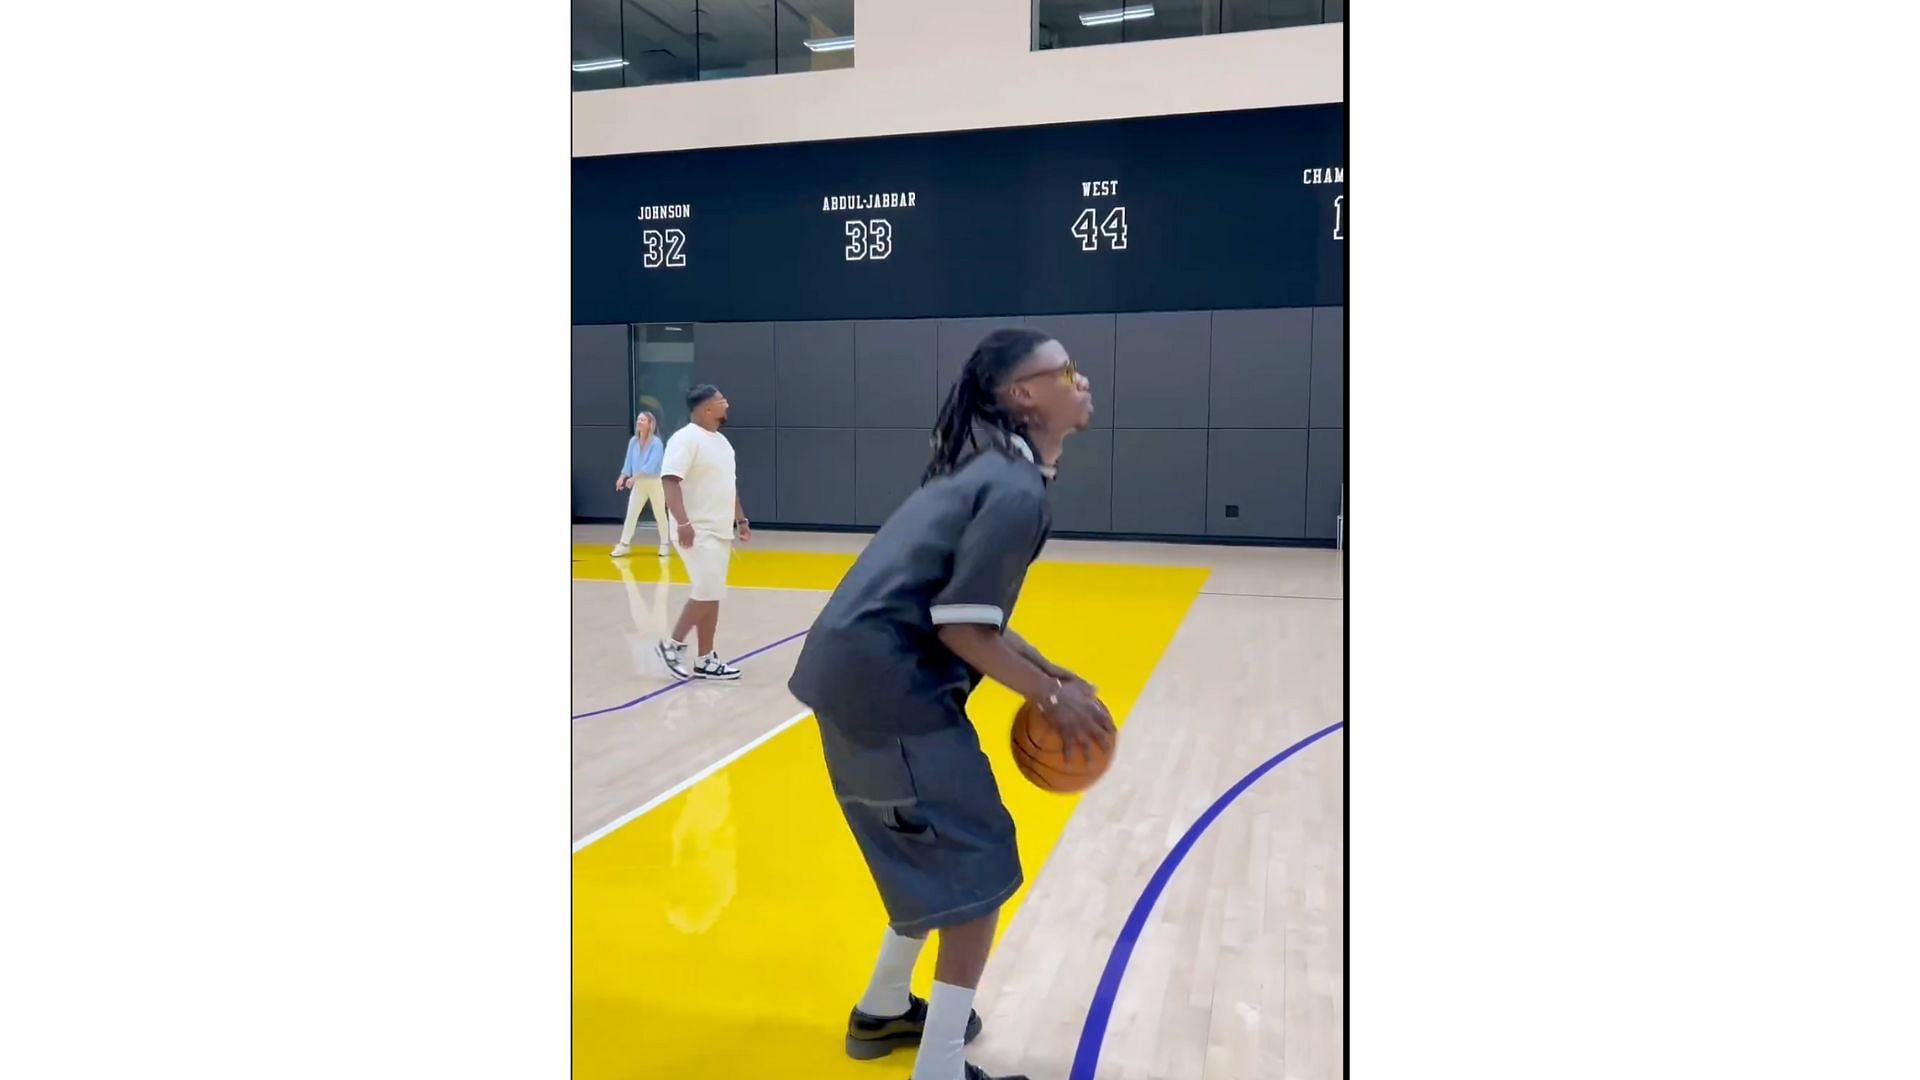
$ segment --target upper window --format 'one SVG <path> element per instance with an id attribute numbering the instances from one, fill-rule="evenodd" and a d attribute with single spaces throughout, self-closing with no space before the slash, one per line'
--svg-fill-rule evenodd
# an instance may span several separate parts
<path id="1" fill-rule="evenodd" d="M 852 67 L 854 56 L 854 0 L 572 0 L 572 78 L 574 91 Z"/>
<path id="2" fill-rule="evenodd" d="M 1145 3 L 1132 0 L 1034 0 L 1034 50 L 1041 50 L 1288 27 L 1344 21 L 1345 0 L 1154 0 Z"/>

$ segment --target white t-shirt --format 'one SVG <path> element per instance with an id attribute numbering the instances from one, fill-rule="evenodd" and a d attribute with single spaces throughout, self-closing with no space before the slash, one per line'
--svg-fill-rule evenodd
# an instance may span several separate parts
<path id="1" fill-rule="evenodd" d="M 677 431 L 666 444 L 661 475 L 680 477 L 685 510 L 696 530 L 732 537 L 736 496 L 736 470 L 735 453 L 729 441 L 722 435 L 690 423 Z"/>

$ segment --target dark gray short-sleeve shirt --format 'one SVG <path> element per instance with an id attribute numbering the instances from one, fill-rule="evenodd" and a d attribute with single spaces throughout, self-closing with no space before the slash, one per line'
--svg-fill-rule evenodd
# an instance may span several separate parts
<path id="1" fill-rule="evenodd" d="M 982 678 L 939 641 L 936 627 L 954 622 L 1005 627 L 1028 571 L 1051 528 L 1046 479 L 1038 465 L 1023 457 L 988 449 L 955 472 L 927 483 L 907 498 L 870 541 L 812 626 L 788 686 L 797 698 L 843 730 L 881 734 L 923 734 L 965 722 L 964 701 Z"/>

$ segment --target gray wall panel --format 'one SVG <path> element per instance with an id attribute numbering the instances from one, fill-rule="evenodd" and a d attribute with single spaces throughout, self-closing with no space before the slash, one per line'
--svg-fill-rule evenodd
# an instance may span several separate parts
<path id="1" fill-rule="evenodd" d="M 1344 307 L 1312 308 L 1312 379 L 1310 427 L 1344 427 Z"/>
<path id="2" fill-rule="evenodd" d="M 1068 440 L 1060 478 L 1050 492 L 1056 531 L 1332 540 L 1344 471 L 1343 418 L 1344 309 L 1308 309 L 1009 316 L 981 318 L 697 325 L 692 376 L 725 388 L 735 407 L 726 433 L 738 451 L 740 490 L 750 515 L 764 524 L 878 526 L 917 487 L 938 405 L 978 340 L 994 329 L 1031 327 L 1059 339 L 1094 385 L 1095 427 Z M 626 501 L 610 487 L 631 422 L 627 327 L 575 327 L 573 367 L 574 514 L 583 519 L 618 519 Z"/>
<path id="3" fill-rule="evenodd" d="M 606 518 L 624 518 L 627 494 L 614 491 L 613 484 L 620 472 L 631 431 L 624 426 L 598 425 L 573 425 L 572 430 L 572 512 L 575 517 Z"/>
<path id="4" fill-rule="evenodd" d="M 854 377 L 854 324 L 849 321 L 827 321 L 819 322 L 782 322 L 775 325 L 774 350 L 778 390 L 777 420 L 779 427 L 851 428 L 855 422 Z"/>
<path id="5" fill-rule="evenodd" d="M 1097 313 L 1093 315 L 1059 315 L 1037 316 L 1027 321 L 1027 325 L 1053 337 L 1065 347 L 1077 368 L 1090 379 L 1095 410 L 1093 428 L 1108 428 L 1114 425 L 1113 406 L 1116 316 Z"/>
<path id="6" fill-rule="evenodd" d="M 736 458 L 736 491 L 750 520 L 776 520 L 776 479 L 778 467 L 775 430 L 771 428 L 741 428 L 729 423 L 722 432 L 734 447 Z"/>
<path id="7" fill-rule="evenodd" d="M 1058 531 L 1103 532 L 1112 530 L 1113 433 L 1112 429 L 1089 429 L 1068 438 L 1062 454 L 1058 476 L 1050 488 L 1053 528 Z"/>
<path id="8" fill-rule="evenodd" d="M 1117 319 L 1114 425 L 1121 428 L 1204 428 L 1208 425 L 1210 344 L 1212 312 L 1121 313 Z"/>
<path id="9" fill-rule="evenodd" d="M 1209 434 L 1206 531 L 1209 535 L 1291 538 L 1304 537 L 1308 457 L 1308 433 L 1303 429 L 1213 429 Z M 1226 517 L 1229 505 L 1237 508 L 1237 517 Z"/>
<path id="10" fill-rule="evenodd" d="M 630 393 L 629 327 L 622 324 L 610 326 L 573 326 L 571 365 L 572 377 L 572 423 L 579 425 L 630 425 L 633 419 L 628 413 Z"/>
<path id="11" fill-rule="evenodd" d="M 1112 527 L 1115 531 L 1133 533 L 1201 535 L 1205 532 L 1207 432 L 1201 429 L 1171 430 L 1118 430 L 1113 433 Z"/>
<path id="12" fill-rule="evenodd" d="M 693 373 L 695 381 L 715 384 L 726 394 L 730 405 L 730 424 L 746 427 L 773 427 L 776 421 L 776 384 L 774 360 L 774 326 L 770 323 L 705 323 L 696 325 Z"/>
<path id="13" fill-rule="evenodd" d="M 878 526 L 917 488 L 930 456 L 928 429 L 863 428 L 856 432 L 855 524 Z"/>
<path id="14" fill-rule="evenodd" d="M 862 321 L 854 327 L 854 378 L 855 424 L 862 428 L 914 427 L 931 430 L 937 414 L 938 323 L 934 320 Z"/>
<path id="15" fill-rule="evenodd" d="M 856 524 L 856 452 L 854 431 L 850 428 L 824 429 L 781 427 L 777 434 L 778 461 L 776 503 L 779 521 L 808 524 Z"/>
<path id="16" fill-rule="evenodd" d="M 1317 539 L 1333 539 L 1336 534 L 1336 519 L 1340 512 L 1344 469 L 1345 432 L 1341 429 L 1316 429 L 1311 432 L 1308 460 L 1307 506 L 1304 536 Z"/>
<path id="17" fill-rule="evenodd" d="M 1216 428 L 1307 428 L 1309 377 L 1312 360 L 1312 309 L 1224 311 L 1213 313 L 1209 426 Z"/>

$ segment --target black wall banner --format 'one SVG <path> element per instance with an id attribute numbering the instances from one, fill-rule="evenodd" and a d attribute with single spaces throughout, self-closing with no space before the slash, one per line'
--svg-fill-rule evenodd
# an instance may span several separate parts
<path id="1" fill-rule="evenodd" d="M 1340 305 L 1346 301 L 1344 104 L 1048 126 L 579 159 L 573 162 L 573 323 L 907 318 Z"/>

